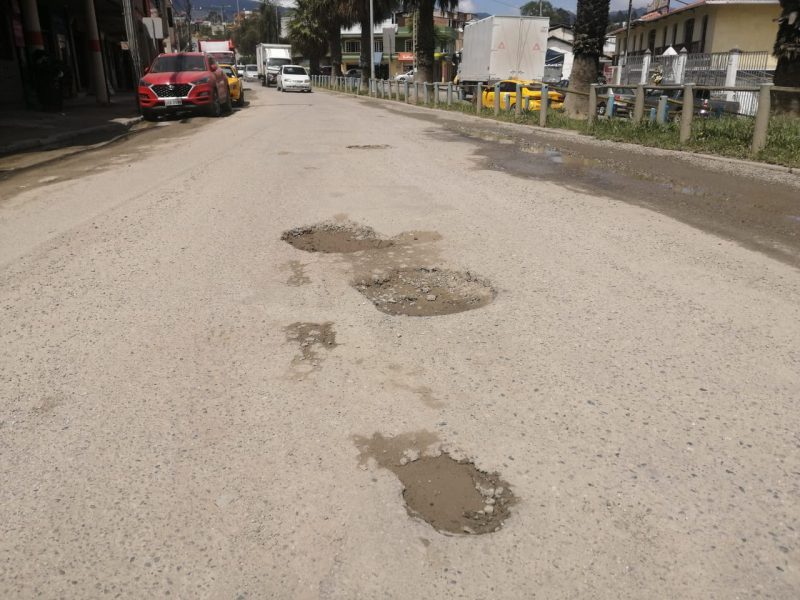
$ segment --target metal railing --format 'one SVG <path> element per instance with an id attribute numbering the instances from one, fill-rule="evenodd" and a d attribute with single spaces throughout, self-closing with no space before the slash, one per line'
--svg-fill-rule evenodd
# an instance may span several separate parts
<path id="1" fill-rule="evenodd" d="M 750 152 L 757 154 L 766 147 L 772 102 L 771 95 L 778 92 L 800 95 L 800 88 L 777 87 L 770 83 L 741 86 L 684 84 L 680 85 L 592 85 L 588 93 L 563 89 L 547 84 L 525 85 L 517 84 L 515 91 L 500 91 L 500 84 L 489 85 L 483 84 L 426 83 L 377 79 L 368 81 L 364 87 L 359 79 L 325 76 L 312 76 L 312 85 L 353 94 L 435 107 L 459 105 L 463 108 L 474 107 L 474 114 L 485 116 L 512 112 L 519 116 L 525 113 L 538 113 L 538 125 L 546 128 L 551 102 L 550 93 L 556 90 L 560 95 L 559 102 L 569 94 L 588 96 L 589 107 L 596 107 L 605 101 L 607 108 L 606 114 L 599 116 L 595 110 L 589 110 L 588 121 L 590 128 L 598 118 L 614 118 L 614 90 L 630 90 L 634 92 L 633 110 L 627 113 L 634 125 L 648 120 L 665 125 L 671 113 L 680 116 L 672 120 L 678 125 L 680 142 L 685 144 L 691 140 L 693 123 L 698 108 L 695 101 L 697 92 L 732 94 L 734 98 L 755 97 L 754 124 Z M 674 92 L 681 89 L 681 97 L 678 101 L 665 94 L 660 94 L 655 102 L 646 98 L 646 91 Z M 494 91 L 492 107 L 486 106 L 484 93 Z M 737 111 L 727 114 L 735 118 L 751 118 Z M 523 90 L 538 91 L 538 95 L 524 94 Z M 722 113 L 728 113 L 723 106 Z"/>

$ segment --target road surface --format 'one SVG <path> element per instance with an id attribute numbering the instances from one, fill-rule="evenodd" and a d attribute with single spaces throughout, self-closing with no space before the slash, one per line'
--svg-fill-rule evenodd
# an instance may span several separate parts
<path id="1" fill-rule="evenodd" d="M 257 89 L 248 107 L 224 119 L 170 123 L 103 149 L 11 177 L 0 190 L 0 597 L 141 598 L 792 598 L 800 595 L 800 410 L 800 273 L 797 269 L 799 214 L 791 184 L 727 172 L 701 163 L 543 137 L 455 116 L 322 92 L 296 95 Z M 429 496 L 403 493 L 403 465 L 448 456 L 473 464 L 509 496 L 508 515 L 496 532 L 442 532 L 405 505 Z M 470 311 L 424 317 L 390 314 L 398 299 L 368 295 L 387 273 L 423 267 L 446 269 L 489 292 Z M 351 254 L 305 252 L 280 239 L 286 230 L 325 222 L 373 228 L 381 243 Z"/>

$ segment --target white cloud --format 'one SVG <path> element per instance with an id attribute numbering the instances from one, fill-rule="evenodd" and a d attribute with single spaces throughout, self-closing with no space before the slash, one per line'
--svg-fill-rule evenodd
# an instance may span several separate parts
<path id="1" fill-rule="evenodd" d="M 478 12 L 478 8 L 475 0 L 460 0 L 458 6 L 458 10 L 462 12 L 473 13 Z"/>

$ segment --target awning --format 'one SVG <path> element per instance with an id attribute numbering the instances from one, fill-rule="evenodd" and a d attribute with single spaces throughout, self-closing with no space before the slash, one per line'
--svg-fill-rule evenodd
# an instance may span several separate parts
<path id="1" fill-rule="evenodd" d="M 414 60 L 414 53 L 412 52 L 401 52 L 397 53 L 397 58 L 399 62 L 413 62 Z"/>

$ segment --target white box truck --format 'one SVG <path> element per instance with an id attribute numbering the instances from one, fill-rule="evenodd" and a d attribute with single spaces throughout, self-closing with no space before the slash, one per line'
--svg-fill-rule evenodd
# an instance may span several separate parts
<path id="1" fill-rule="evenodd" d="M 543 80 L 548 39 L 549 21 L 547 17 L 491 16 L 465 26 L 464 33 L 464 41 L 459 72 L 459 83 L 468 85 L 492 83 L 504 79 Z"/>
<path id="2" fill-rule="evenodd" d="M 256 46 L 256 54 L 258 69 L 258 75 L 263 85 L 268 87 L 276 83 L 276 78 L 281 66 L 292 63 L 291 52 L 291 46 L 286 44 L 273 44 L 261 43 Z"/>
<path id="3" fill-rule="evenodd" d="M 235 64 L 235 52 L 232 42 L 228 40 L 199 40 L 199 51 L 203 52 L 214 58 L 220 64 Z"/>

